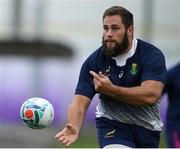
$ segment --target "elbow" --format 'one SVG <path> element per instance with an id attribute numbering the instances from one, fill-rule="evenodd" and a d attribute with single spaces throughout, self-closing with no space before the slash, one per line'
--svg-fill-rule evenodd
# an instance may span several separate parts
<path id="1" fill-rule="evenodd" d="M 158 100 L 154 97 L 149 97 L 148 99 L 147 97 L 146 104 L 147 105 L 154 105 L 157 101 Z"/>
<path id="2" fill-rule="evenodd" d="M 152 105 L 156 104 L 160 97 L 160 94 L 156 93 L 151 94 L 148 98 L 147 96 L 146 103 L 148 105 Z"/>

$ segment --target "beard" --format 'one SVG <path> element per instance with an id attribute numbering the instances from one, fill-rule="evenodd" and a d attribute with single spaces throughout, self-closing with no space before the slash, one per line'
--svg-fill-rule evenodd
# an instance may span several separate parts
<path id="1" fill-rule="evenodd" d="M 124 35 L 123 39 L 119 44 L 117 41 L 113 40 L 111 41 L 114 42 L 115 46 L 113 47 L 108 47 L 107 43 L 108 42 L 104 40 L 104 37 L 102 43 L 103 50 L 107 56 L 115 57 L 124 53 L 127 49 L 129 45 L 128 37 L 127 36 L 127 31 Z"/>

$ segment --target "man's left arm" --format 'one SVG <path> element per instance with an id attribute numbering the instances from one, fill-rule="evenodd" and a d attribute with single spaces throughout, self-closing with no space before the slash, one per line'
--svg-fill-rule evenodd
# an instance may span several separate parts
<path id="1" fill-rule="evenodd" d="M 121 101 L 125 103 L 137 106 L 142 106 L 151 105 L 155 104 L 160 97 L 164 86 L 163 82 L 151 80 L 147 80 L 141 83 L 141 85 L 136 87 L 122 87 L 114 85 L 112 83 L 109 79 L 108 77 L 104 76 L 100 71 L 99 75 L 92 71 L 90 71 L 90 73 L 94 78 L 94 86 L 96 91 L 103 94 L 107 95 L 113 98 L 113 99 Z"/>

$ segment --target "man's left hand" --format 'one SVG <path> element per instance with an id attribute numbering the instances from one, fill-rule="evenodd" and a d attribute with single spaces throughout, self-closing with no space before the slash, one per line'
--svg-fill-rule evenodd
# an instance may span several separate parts
<path id="1" fill-rule="evenodd" d="M 110 95 L 111 90 L 113 86 L 113 85 L 109 78 L 103 74 L 102 73 L 100 70 L 99 74 L 95 73 L 94 71 L 90 71 L 90 74 L 94 77 L 93 80 L 94 86 L 96 91 L 103 94 Z"/>

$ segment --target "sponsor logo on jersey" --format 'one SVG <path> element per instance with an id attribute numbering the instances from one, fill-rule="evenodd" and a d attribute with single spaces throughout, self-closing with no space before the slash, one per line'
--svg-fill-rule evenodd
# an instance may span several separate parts
<path id="1" fill-rule="evenodd" d="M 121 79 L 124 73 L 124 71 L 120 71 L 119 75 L 119 79 L 120 77 Z"/>

